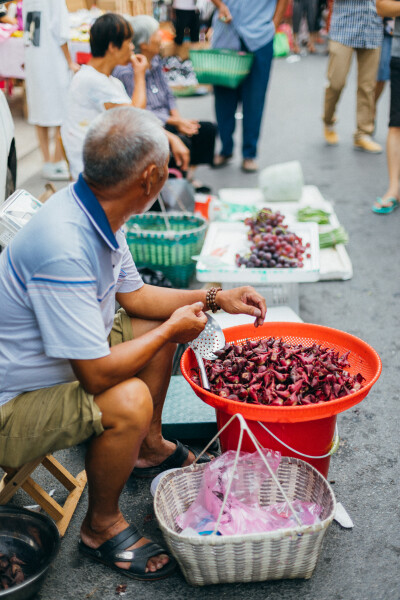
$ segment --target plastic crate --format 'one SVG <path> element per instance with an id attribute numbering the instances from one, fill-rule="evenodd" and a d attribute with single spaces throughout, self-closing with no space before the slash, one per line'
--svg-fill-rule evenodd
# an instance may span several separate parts
<path id="1" fill-rule="evenodd" d="M 162 271 L 175 287 L 187 287 L 195 270 L 195 263 L 192 259 L 192 255 L 197 255 L 202 247 L 207 226 L 206 220 L 191 213 L 178 213 L 172 212 L 168 213 L 171 230 L 167 231 L 164 216 L 160 213 L 149 212 L 132 217 L 126 224 L 127 236 L 127 242 L 137 267 L 144 266 L 153 267 Z"/>
<path id="2" fill-rule="evenodd" d="M 206 84 L 220 85 L 231 88 L 237 88 L 249 73 L 253 62 L 253 54 L 249 53 L 220 49 L 200 49 L 198 50 L 190 50 L 189 56 L 191 61 L 199 83 Z"/>
<path id="3" fill-rule="evenodd" d="M 24 190 L 17 190 L 5 201 L 0 210 L 0 245 L 6 247 L 16 234 L 30 219 L 37 210 L 42 207 L 42 203 L 28 192 Z"/>

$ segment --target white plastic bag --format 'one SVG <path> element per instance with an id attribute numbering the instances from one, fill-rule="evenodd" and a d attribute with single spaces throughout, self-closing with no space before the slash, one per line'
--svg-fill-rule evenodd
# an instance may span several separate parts
<path id="1" fill-rule="evenodd" d="M 304 183 L 304 179 L 300 161 L 289 162 L 272 165 L 262 170 L 259 176 L 259 187 L 263 194 L 265 201 L 272 202 L 293 201 L 299 201 L 301 197 Z"/>

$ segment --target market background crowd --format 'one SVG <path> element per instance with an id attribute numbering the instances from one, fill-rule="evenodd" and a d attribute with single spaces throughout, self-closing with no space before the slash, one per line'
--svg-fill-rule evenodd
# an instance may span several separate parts
<path id="1" fill-rule="evenodd" d="M 391 128 L 396 129 L 397 126 Z M 332 17 L 333 19 L 334 17 L 334 12 Z M 366 150 L 366 152 L 369 152 L 369 150 Z M 393 202 L 392 205 L 393 206 L 394 206 Z M 390 207 L 388 204 L 389 208 L 390 208 Z M 373 151 L 372 154 L 374 153 Z M 372 161 L 372 158 L 371 159 Z"/>

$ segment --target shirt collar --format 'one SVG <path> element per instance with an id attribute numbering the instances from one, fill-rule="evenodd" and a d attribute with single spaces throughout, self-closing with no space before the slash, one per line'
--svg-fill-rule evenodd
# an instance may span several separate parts
<path id="1" fill-rule="evenodd" d="M 83 178 L 82 174 L 80 174 L 77 181 L 72 187 L 74 197 L 80 207 L 88 217 L 94 227 L 109 247 L 113 250 L 119 249 L 119 245 L 111 228 L 105 212 L 94 194 Z"/>

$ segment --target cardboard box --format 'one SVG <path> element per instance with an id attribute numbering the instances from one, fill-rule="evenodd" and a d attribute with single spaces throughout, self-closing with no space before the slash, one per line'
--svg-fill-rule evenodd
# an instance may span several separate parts
<path id="1" fill-rule="evenodd" d="M 95 3 L 98 8 L 104 11 L 108 11 L 135 16 L 145 14 L 153 16 L 153 5 L 152 0 L 97 0 Z"/>
<path id="2" fill-rule="evenodd" d="M 69 12 L 74 12 L 83 9 L 90 9 L 93 4 L 95 3 L 94 0 L 66 0 L 66 2 L 67 8 Z"/>

